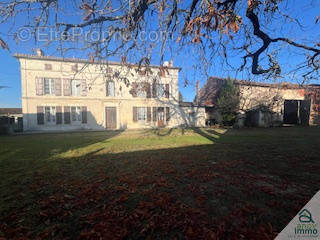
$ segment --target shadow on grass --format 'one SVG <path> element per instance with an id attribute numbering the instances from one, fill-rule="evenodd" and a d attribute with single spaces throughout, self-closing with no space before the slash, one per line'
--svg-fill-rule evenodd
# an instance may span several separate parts
<path id="1" fill-rule="evenodd" d="M 259 235 L 273 238 L 291 219 L 304 204 L 316 192 L 320 177 L 317 170 L 320 166 L 317 157 L 320 152 L 313 145 L 304 143 L 304 139 L 299 140 L 278 129 L 268 132 L 272 137 L 268 143 L 252 144 L 260 141 L 265 131 L 257 130 L 255 139 L 245 138 L 246 132 L 238 132 L 238 135 L 222 134 L 213 130 L 197 129 L 199 135 L 203 136 L 216 144 L 126 152 L 100 154 L 101 148 L 79 157 L 56 160 L 57 167 L 38 174 L 30 186 L 25 186 L 24 196 L 15 195 L 16 202 L 20 207 L 8 209 L 0 221 L 7 224 L 7 232 L 0 224 L 0 230 L 9 238 L 19 233 L 25 236 L 29 229 L 37 228 L 32 231 L 31 237 L 45 237 L 48 232 L 57 240 L 65 237 L 86 239 L 103 238 L 111 238 L 143 239 L 150 237 L 154 239 L 185 239 L 210 239 L 213 235 L 218 239 L 238 239 L 240 235 L 247 240 Z M 319 134 L 315 134 L 310 130 L 299 130 L 293 135 L 300 136 L 302 132 L 315 144 L 319 144 Z M 297 148 L 292 141 L 299 145 L 299 152 L 283 150 Z M 38 196 L 28 205 L 23 204 L 34 195 Z M 235 140 L 240 137 L 248 142 L 240 144 Z M 308 171 L 296 171 L 297 166 Z M 30 215 L 29 221 L 20 221 Z M 248 149 L 242 146 L 251 145 Z"/>

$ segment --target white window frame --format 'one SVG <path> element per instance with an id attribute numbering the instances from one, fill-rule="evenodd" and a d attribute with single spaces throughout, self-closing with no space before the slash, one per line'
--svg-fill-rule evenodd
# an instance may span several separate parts
<path id="1" fill-rule="evenodd" d="M 156 87 L 157 97 L 162 98 L 166 97 L 166 85 L 164 84 L 157 84 Z M 159 94 L 162 93 L 161 95 Z"/>
<path id="2" fill-rule="evenodd" d="M 44 90 L 43 91 L 44 95 L 54 95 L 55 93 L 55 79 L 51 78 L 44 78 L 43 82 L 43 86 Z M 48 89 L 49 91 L 47 92 L 46 90 Z M 48 88 L 45 87 L 48 86 Z"/>
<path id="3" fill-rule="evenodd" d="M 115 97 L 115 82 L 110 80 L 111 81 L 107 81 L 107 90 L 106 88 L 107 92 L 107 96 L 110 97 Z M 111 92 L 110 89 L 111 89 L 110 85 L 109 84 L 111 83 L 114 85 L 111 85 L 112 87 L 112 94 L 109 93 Z"/>
<path id="4" fill-rule="evenodd" d="M 140 122 L 146 122 L 147 120 L 147 107 L 137 107 L 137 121 Z"/>
<path id="5" fill-rule="evenodd" d="M 82 111 L 81 106 L 72 106 L 71 105 L 70 110 L 71 123 L 75 124 L 82 123 Z"/>
<path id="6" fill-rule="evenodd" d="M 70 85 L 71 83 L 71 96 L 81 96 L 81 80 L 77 79 L 72 79 Z"/>
<path id="7" fill-rule="evenodd" d="M 54 106 L 44 106 L 44 122 L 47 124 L 56 124 L 56 107 Z"/>

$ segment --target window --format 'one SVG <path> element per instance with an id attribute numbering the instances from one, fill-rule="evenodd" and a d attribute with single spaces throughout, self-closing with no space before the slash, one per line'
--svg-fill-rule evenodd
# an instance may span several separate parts
<path id="1" fill-rule="evenodd" d="M 71 80 L 71 95 L 74 96 L 80 96 L 81 94 L 81 81 L 79 80 Z"/>
<path id="2" fill-rule="evenodd" d="M 144 85 L 145 84 L 139 83 L 137 89 L 137 95 L 138 97 L 142 97 L 146 98 L 147 96 L 147 92 Z"/>
<path id="3" fill-rule="evenodd" d="M 75 107 L 71 107 L 71 118 L 72 122 L 81 122 L 82 118 L 81 120 L 81 107 L 77 107 L 79 106 Z"/>
<path id="4" fill-rule="evenodd" d="M 45 70 L 52 70 L 52 65 L 50 64 L 45 64 Z"/>
<path id="5" fill-rule="evenodd" d="M 146 121 L 147 119 L 147 108 L 145 107 L 137 107 L 137 120 L 140 121 Z"/>
<path id="6" fill-rule="evenodd" d="M 55 80 L 53 79 L 45 78 L 44 81 L 44 94 L 47 95 L 52 95 L 56 92 L 54 92 L 55 86 Z"/>
<path id="7" fill-rule="evenodd" d="M 45 122 L 48 123 L 56 123 L 56 107 L 46 106 L 45 109 Z"/>
<path id="8" fill-rule="evenodd" d="M 157 84 L 157 96 L 161 98 L 161 97 L 165 97 L 165 84 Z"/>
<path id="9" fill-rule="evenodd" d="M 107 92 L 106 91 L 107 95 L 108 96 L 115 96 L 115 85 L 113 81 L 108 81 L 107 84 L 107 90 L 106 88 Z"/>

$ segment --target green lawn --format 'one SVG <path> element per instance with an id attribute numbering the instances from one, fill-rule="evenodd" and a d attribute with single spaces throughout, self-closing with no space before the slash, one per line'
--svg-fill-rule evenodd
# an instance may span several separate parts
<path id="1" fill-rule="evenodd" d="M 11 239 L 101 239 L 258 239 L 272 239 L 291 219 L 318 190 L 320 179 L 320 128 L 288 128 L 228 130 L 220 129 L 172 130 L 166 129 L 117 132 L 85 132 L 81 133 L 41 134 L 0 137 L 0 237 Z"/>

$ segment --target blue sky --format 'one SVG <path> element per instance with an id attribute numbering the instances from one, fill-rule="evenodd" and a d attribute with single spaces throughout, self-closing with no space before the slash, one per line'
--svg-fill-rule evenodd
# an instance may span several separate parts
<path id="1" fill-rule="evenodd" d="M 21 89 L 19 65 L 18 60 L 11 56 L 14 53 L 23 53 L 28 54 L 33 53 L 34 49 L 39 46 L 34 44 L 32 41 L 26 42 L 21 42 L 17 45 L 12 39 L 4 34 L 9 26 L 7 25 L 0 26 L 1 38 L 5 39 L 9 44 L 11 52 L 0 49 L 0 85 L 8 86 L 8 88 L 0 89 L 0 107 L 21 107 Z M 274 26 L 270 25 L 266 31 L 273 37 L 288 36 L 297 41 L 307 39 L 320 39 L 320 23 L 315 25 L 315 17 L 320 15 L 319 0 L 313 1 L 311 5 L 305 1 L 291 0 L 291 6 L 283 5 L 287 9 L 291 16 L 297 17 L 303 26 L 307 26 L 303 30 L 299 29 L 295 24 L 285 24 L 279 27 L 276 22 Z M 199 79 L 202 86 L 208 77 L 203 74 L 201 70 L 194 69 L 203 65 L 197 57 L 198 53 L 196 48 L 192 48 L 184 47 L 181 51 L 177 51 L 172 55 L 169 50 L 165 55 L 164 60 L 174 59 L 174 66 L 182 67 L 179 77 L 179 84 L 180 90 L 185 100 L 192 101 L 195 94 L 195 82 Z M 275 49 L 280 53 L 279 61 L 285 71 L 299 62 L 303 59 L 303 52 L 294 50 L 288 51 L 284 43 L 281 50 Z M 214 59 L 210 68 L 206 74 L 211 75 L 225 77 L 229 76 L 247 80 L 248 76 L 245 72 L 239 73 L 219 64 L 220 59 Z M 239 56 L 236 52 L 231 52 L 229 59 L 231 66 L 239 66 L 239 61 L 242 55 Z M 295 82 L 300 80 L 299 77 L 294 76 L 287 73 L 285 79 L 280 80 Z M 60 55 L 52 48 L 43 48 L 46 54 L 56 56 Z M 156 50 L 152 55 L 152 64 L 159 64 L 158 54 Z M 77 52 L 67 56 L 85 58 L 87 53 L 81 53 Z M 22 25 L 25 21 L 22 15 L 17 21 L 18 25 Z M 276 36 L 272 36 L 273 32 L 273 26 L 280 30 Z M 186 88 L 184 84 L 187 77 L 189 84 Z M 266 80 L 260 77 L 253 80 L 264 81 Z M 175 43 L 173 42 L 171 47 L 176 48 Z M 77 16 L 73 16 L 71 19 L 77 19 Z M 117 57 L 111 60 L 118 60 Z M 186 1 L 187 4 L 191 1 Z"/>

